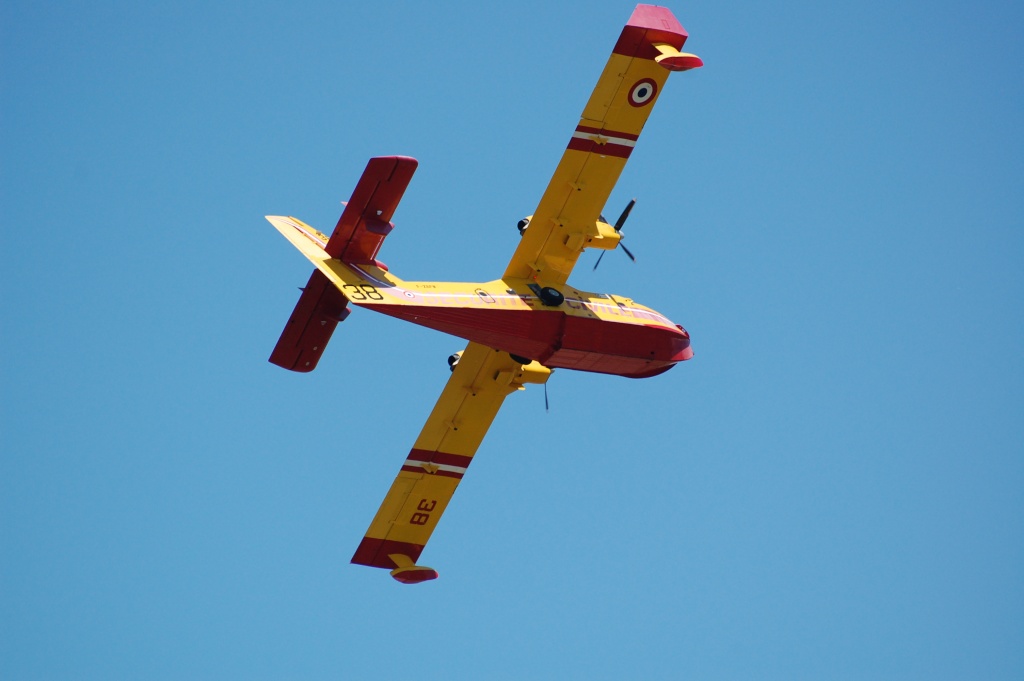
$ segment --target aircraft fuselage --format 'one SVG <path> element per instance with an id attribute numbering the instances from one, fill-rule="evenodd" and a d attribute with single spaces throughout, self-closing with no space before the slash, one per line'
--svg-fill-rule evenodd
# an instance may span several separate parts
<path id="1" fill-rule="evenodd" d="M 554 287 L 564 299 L 558 306 L 546 305 L 525 280 L 499 280 L 483 283 L 403 282 L 375 266 L 343 265 L 363 281 L 340 286 L 342 293 L 354 304 L 539 362 L 550 368 L 562 368 L 640 378 L 659 374 L 692 357 L 689 335 L 684 329 L 656 311 L 621 296 L 584 292 L 569 286 Z"/>

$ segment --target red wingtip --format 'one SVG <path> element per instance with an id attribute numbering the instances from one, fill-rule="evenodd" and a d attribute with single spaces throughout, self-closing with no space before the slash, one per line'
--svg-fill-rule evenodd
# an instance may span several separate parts
<path id="1" fill-rule="evenodd" d="M 627 24 L 628 27 L 659 31 L 687 38 L 687 32 L 668 8 L 653 5 L 637 4 Z"/>
<path id="2" fill-rule="evenodd" d="M 612 53 L 645 59 L 653 59 L 659 54 L 653 44 L 662 43 L 667 44 L 678 50 L 682 47 L 689 35 L 669 9 L 657 6 L 640 4 L 635 9 L 628 22 L 624 27 Z"/>

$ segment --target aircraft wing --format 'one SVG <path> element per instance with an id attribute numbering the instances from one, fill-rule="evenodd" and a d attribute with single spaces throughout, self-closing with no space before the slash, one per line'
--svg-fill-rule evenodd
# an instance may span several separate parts
<path id="1" fill-rule="evenodd" d="M 697 68 L 703 64 L 698 57 L 679 52 L 688 35 L 668 8 L 638 5 L 619 38 L 553 176 L 505 273 L 504 278 L 529 278 L 544 284 L 564 284 L 585 247 L 614 248 L 620 237 L 608 224 L 598 224 L 598 219 L 613 188 L 671 71 Z"/>
<path id="2" fill-rule="evenodd" d="M 397 580 L 408 583 L 436 578 L 436 571 L 415 564 L 455 491 L 506 396 L 523 387 L 523 383 L 544 383 L 550 374 L 550 370 L 535 363 L 524 365 L 512 359 L 508 354 L 471 342 L 464 351 L 449 380 L 352 559 L 353 563 L 389 569 Z"/>

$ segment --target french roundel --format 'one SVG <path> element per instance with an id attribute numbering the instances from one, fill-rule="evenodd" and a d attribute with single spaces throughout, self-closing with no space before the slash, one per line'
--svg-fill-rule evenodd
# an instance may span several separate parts
<path id="1" fill-rule="evenodd" d="M 657 85 L 654 80 L 647 78 L 639 81 L 631 88 L 629 95 L 629 101 L 632 106 L 639 107 L 646 105 L 653 99 L 657 91 Z"/>

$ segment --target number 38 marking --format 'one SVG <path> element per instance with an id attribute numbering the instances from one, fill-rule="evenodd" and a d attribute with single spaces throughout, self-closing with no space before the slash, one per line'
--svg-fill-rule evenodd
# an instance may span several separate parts
<path id="1" fill-rule="evenodd" d="M 433 500 L 422 499 L 417 506 L 417 512 L 413 514 L 410 519 L 410 523 L 416 525 L 426 525 L 430 518 L 430 513 L 436 507 L 437 501 Z"/>
<path id="2" fill-rule="evenodd" d="M 350 284 L 343 285 L 345 295 L 350 299 L 356 301 L 362 301 L 367 300 L 380 301 L 384 299 L 374 286 L 365 284 L 358 285 Z"/>

